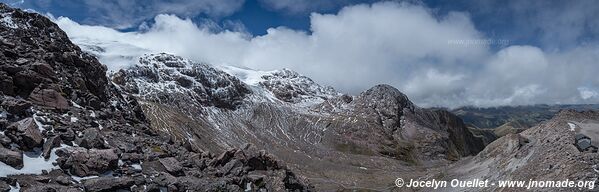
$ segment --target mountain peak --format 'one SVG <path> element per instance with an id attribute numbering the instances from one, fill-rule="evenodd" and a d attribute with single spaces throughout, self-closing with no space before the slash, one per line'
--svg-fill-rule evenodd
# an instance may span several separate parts
<path id="1" fill-rule="evenodd" d="M 375 104 L 379 105 L 385 103 L 384 106 L 399 106 L 401 109 L 406 108 L 413 109 L 414 105 L 405 94 L 400 91 L 396 88 L 390 85 L 384 84 L 379 84 L 363 92 L 358 96 L 358 100 L 362 100 L 367 101 L 367 103 Z"/>

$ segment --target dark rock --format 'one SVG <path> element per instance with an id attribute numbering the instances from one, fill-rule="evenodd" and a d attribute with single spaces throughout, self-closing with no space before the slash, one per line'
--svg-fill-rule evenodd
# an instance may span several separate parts
<path id="1" fill-rule="evenodd" d="M 241 173 L 241 169 L 238 168 L 240 168 L 244 165 L 243 164 L 240 159 L 233 159 L 223 166 L 220 170 L 221 173 L 225 175 L 229 175 L 230 174 L 234 175 L 238 175 Z"/>
<path id="2" fill-rule="evenodd" d="M 14 91 L 13 78 L 9 76 L 4 71 L 0 71 L 0 93 L 2 93 L 8 95 L 15 95 Z"/>
<path id="3" fill-rule="evenodd" d="M 180 162 L 174 158 L 172 157 L 167 157 L 169 158 L 165 158 L 159 159 L 159 161 L 165 168 L 168 172 L 174 175 L 181 175 L 182 173 L 182 168 L 183 168 Z"/>
<path id="4" fill-rule="evenodd" d="M 83 135 L 82 137 L 75 140 L 77 144 L 81 147 L 88 148 L 88 149 L 95 148 L 104 148 L 104 138 L 101 133 L 97 129 L 93 128 L 89 128 L 83 131 Z"/>
<path id="5" fill-rule="evenodd" d="M 87 149 L 79 147 L 72 147 L 74 148 L 61 149 L 57 152 L 60 157 L 58 158 L 59 165 L 62 169 L 69 170 L 73 174 L 82 177 L 92 175 L 96 175 L 101 174 L 107 171 L 117 168 L 118 161 L 118 157 L 113 149 Z"/>
<path id="6" fill-rule="evenodd" d="M 129 177 L 122 177 L 118 178 L 114 177 L 97 177 L 99 178 L 95 178 L 84 180 L 83 183 L 85 190 L 91 192 L 110 192 L 120 190 L 127 190 L 132 186 L 136 183 L 135 182 L 133 178 Z"/>
<path id="7" fill-rule="evenodd" d="M 12 137 L 11 139 L 19 144 L 23 149 L 27 150 L 32 149 L 41 145 L 43 141 L 43 137 L 33 118 L 27 118 L 12 124 L 8 126 L 7 130 L 8 130 L 7 136 Z"/>
<path id="8" fill-rule="evenodd" d="M 5 182 L 0 180 L 0 192 L 9 192 L 11 189 L 10 185 Z"/>
<path id="9" fill-rule="evenodd" d="M 50 157 L 51 150 L 56 147 L 59 147 L 62 141 L 61 140 L 59 136 L 55 136 L 48 138 L 44 144 L 43 145 L 42 150 L 43 148 L 42 153 L 44 158 L 47 159 Z"/>
<path id="10" fill-rule="evenodd" d="M 68 102 L 60 93 L 53 89 L 42 89 L 39 87 L 35 88 L 31 94 L 30 93 L 29 99 L 32 103 L 43 106 L 63 110 L 68 108 L 69 106 Z"/>
<path id="11" fill-rule="evenodd" d="M 0 105 L 9 113 L 17 115 L 24 115 L 27 109 L 31 108 L 31 103 L 25 100 L 11 97 L 5 97 L 1 104 Z"/>
<path id="12" fill-rule="evenodd" d="M 0 161 L 4 163 L 13 167 L 14 168 L 19 169 L 23 167 L 23 156 L 22 152 L 21 152 L 14 151 L 7 149 L 0 145 Z"/>
<path id="13" fill-rule="evenodd" d="M 210 163 L 212 166 L 223 165 L 229 162 L 230 160 L 234 155 L 237 151 L 237 149 L 231 149 L 224 152 L 216 158 Z"/>
<path id="14" fill-rule="evenodd" d="M 74 131 L 70 128 L 66 128 L 66 131 L 61 133 L 60 134 L 61 139 L 64 141 L 71 141 L 75 140 L 76 135 L 75 135 Z"/>
<path id="15" fill-rule="evenodd" d="M 35 71 L 38 73 L 47 77 L 52 77 L 54 74 L 54 70 L 49 64 L 45 63 L 41 63 L 37 62 L 32 65 Z"/>
<path id="16" fill-rule="evenodd" d="M 0 134 L 0 145 L 7 146 L 8 146 L 12 143 L 11 139 L 4 135 L 5 134 Z"/>

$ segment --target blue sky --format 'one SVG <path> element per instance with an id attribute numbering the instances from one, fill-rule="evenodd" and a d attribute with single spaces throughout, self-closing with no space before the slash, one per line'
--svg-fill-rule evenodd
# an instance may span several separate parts
<path id="1" fill-rule="evenodd" d="M 165 6 L 172 4 L 196 4 L 201 1 L 180 0 L 152 1 L 129 0 L 130 4 L 125 6 L 138 7 L 139 11 L 128 12 L 128 7 L 121 7 L 116 5 L 103 7 L 97 4 L 108 4 L 119 1 L 111 0 L 102 1 L 96 0 L 81 1 L 77 0 L 0 0 L 18 7 L 35 10 L 44 13 L 50 13 L 55 16 L 64 16 L 83 24 L 108 26 L 124 31 L 134 31 L 143 22 L 152 22 L 153 17 L 158 14 L 174 14 L 183 17 L 188 17 L 199 23 L 209 20 L 214 22 L 226 29 L 230 27 L 229 23 L 241 23 L 251 35 L 264 35 L 268 28 L 283 26 L 293 29 L 309 31 L 310 23 L 309 17 L 311 12 L 326 13 L 335 13 L 345 6 L 377 2 L 376 0 L 331 0 L 327 1 L 289 0 L 278 1 L 280 5 L 274 5 L 275 0 L 227 0 L 222 2 L 230 4 L 221 10 L 210 12 L 201 6 L 187 10 L 152 10 L 151 7 L 159 2 L 166 2 Z M 527 44 L 555 49 L 570 48 L 575 44 L 582 43 L 596 43 L 598 29 L 599 4 L 592 0 L 560 1 L 551 0 L 547 1 L 533 0 L 534 1 L 497 0 L 473 1 L 459 0 L 425 0 L 421 1 L 405 1 L 417 4 L 422 4 L 442 16 L 453 11 L 469 13 L 477 29 L 483 32 L 490 38 L 501 40 L 509 40 L 511 44 Z M 545 36 L 538 34 L 548 33 L 561 26 L 550 26 L 544 22 L 560 17 L 564 20 L 563 27 L 570 29 L 572 34 L 560 34 L 552 33 Z M 110 12 L 121 12 L 113 17 Z M 102 17 L 110 18 L 108 20 L 98 19 Z M 119 15 L 128 15 L 125 17 L 119 18 Z"/>
<path id="2" fill-rule="evenodd" d="M 101 42 L 107 52 L 100 56 L 101 62 L 116 70 L 131 63 L 117 58 L 135 58 L 136 54 L 148 52 L 167 52 L 218 65 L 234 65 L 262 70 L 289 68 L 304 74 L 325 85 L 330 85 L 341 91 L 356 94 L 376 84 L 384 83 L 393 85 L 405 93 L 419 105 L 453 107 L 465 105 L 487 106 L 508 105 L 576 103 L 599 103 L 599 63 L 599 2 L 592 0 L 575 0 L 571 1 L 541 0 L 520 1 L 516 0 L 424 0 L 388 1 L 360 0 L 106 0 L 0 0 L 11 5 L 51 15 L 75 43 L 82 45 Z M 130 57 L 119 57 L 126 53 Z"/>

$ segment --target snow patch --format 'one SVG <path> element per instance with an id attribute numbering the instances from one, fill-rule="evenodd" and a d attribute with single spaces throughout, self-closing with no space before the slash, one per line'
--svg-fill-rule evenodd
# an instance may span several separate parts
<path id="1" fill-rule="evenodd" d="M 258 86 L 260 82 L 262 82 L 266 80 L 261 77 L 271 74 L 275 71 L 261 71 L 244 68 L 237 67 L 233 66 L 226 66 L 220 65 L 222 66 L 215 66 L 219 69 L 231 75 L 236 77 L 240 80 L 246 84 L 254 86 Z"/>
<path id="2" fill-rule="evenodd" d="M 571 131 L 575 131 L 576 125 L 574 123 L 568 122 L 568 123 L 570 130 Z"/>
<path id="3" fill-rule="evenodd" d="M 139 162 L 141 163 L 131 164 L 131 167 L 137 170 L 142 170 L 141 164 L 143 164 L 143 162 Z"/>
<path id="4" fill-rule="evenodd" d="M 46 161 L 43 156 L 40 148 L 36 148 L 33 152 L 25 152 L 23 155 L 23 168 L 19 169 L 16 169 L 11 166 L 5 164 L 0 161 L 0 177 L 5 177 L 10 175 L 31 174 L 41 174 L 43 170 L 50 171 L 56 169 L 60 169 L 59 166 L 53 165 L 59 157 L 55 154 L 56 150 L 69 147 L 70 146 L 62 144 L 60 147 L 52 149 L 50 156 Z"/>
<path id="5" fill-rule="evenodd" d="M 85 180 L 94 178 L 98 178 L 100 176 L 94 176 L 96 175 L 90 176 L 80 177 L 72 175 L 71 178 L 75 180 L 77 183 L 81 183 L 82 180 Z"/>
<path id="6" fill-rule="evenodd" d="M 21 191 L 21 188 L 19 183 L 17 181 L 15 186 L 10 185 L 10 189 L 9 192 L 17 192 Z"/>

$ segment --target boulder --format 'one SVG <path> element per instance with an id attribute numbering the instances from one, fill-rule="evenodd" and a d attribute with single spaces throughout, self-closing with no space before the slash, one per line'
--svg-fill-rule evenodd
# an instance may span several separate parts
<path id="1" fill-rule="evenodd" d="M 1 102 L 0 106 L 2 106 L 9 113 L 16 115 L 24 115 L 27 110 L 31 107 L 31 103 L 25 100 L 11 97 L 6 97 L 5 96 L 4 101 Z"/>
<path id="2" fill-rule="evenodd" d="M 169 158 L 165 158 L 159 159 L 159 161 L 165 168 L 168 172 L 174 175 L 181 175 L 182 171 L 182 167 L 183 168 L 180 162 L 174 158 L 172 157 L 167 157 Z"/>
<path id="3" fill-rule="evenodd" d="M 224 164 L 228 163 L 237 151 L 237 149 L 231 149 L 224 152 L 212 161 L 210 164 L 212 166 L 224 165 Z"/>
<path id="4" fill-rule="evenodd" d="M 68 102 L 60 93 L 53 89 L 41 89 L 38 85 L 32 92 L 29 97 L 29 99 L 32 103 L 43 106 L 63 110 L 68 108 L 69 106 Z"/>
<path id="5" fill-rule="evenodd" d="M 81 147 L 88 148 L 88 149 L 95 148 L 104 148 L 104 138 L 101 133 L 97 129 L 93 128 L 90 128 L 83 131 L 83 135 L 82 137 L 75 140 L 77 144 Z"/>
<path id="6" fill-rule="evenodd" d="M 128 189 L 135 184 L 135 180 L 133 178 L 129 177 L 122 177 L 118 178 L 114 177 L 97 177 L 99 178 L 94 178 L 85 180 L 83 181 L 83 185 L 86 191 L 93 192 L 104 192 L 122 190 L 126 190 Z"/>
<path id="7" fill-rule="evenodd" d="M 17 142 L 19 146 L 26 150 L 32 149 L 41 145 L 43 141 L 43 137 L 38 127 L 33 118 L 27 118 L 20 121 L 14 123 L 8 126 L 7 131 L 8 129 L 7 137 L 8 135 L 13 141 Z"/>
<path id="8" fill-rule="evenodd" d="M 60 157 L 58 160 L 58 163 L 61 168 L 65 170 L 69 170 L 71 174 L 82 177 L 101 174 L 107 171 L 115 169 L 118 167 L 118 156 L 113 149 L 87 149 L 80 147 L 72 147 L 74 148 L 61 149 L 58 153 Z"/>
<path id="9" fill-rule="evenodd" d="M 47 77 L 52 77 L 54 74 L 54 70 L 51 66 L 46 63 L 37 62 L 32 65 L 35 71 L 38 73 Z"/>
<path id="10" fill-rule="evenodd" d="M 48 138 L 44 144 L 43 143 L 42 153 L 44 158 L 47 159 L 50 157 L 51 150 L 56 147 L 59 147 L 61 143 L 61 140 L 59 136 L 55 136 Z"/>
<path id="11" fill-rule="evenodd" d="M 0 145 L 0 161 L 4 163 L 13 167 L 14 168 L 19 169 L 23 167 L 23 156 L 22 152 L 18 152 L 7 149 Z"/>

